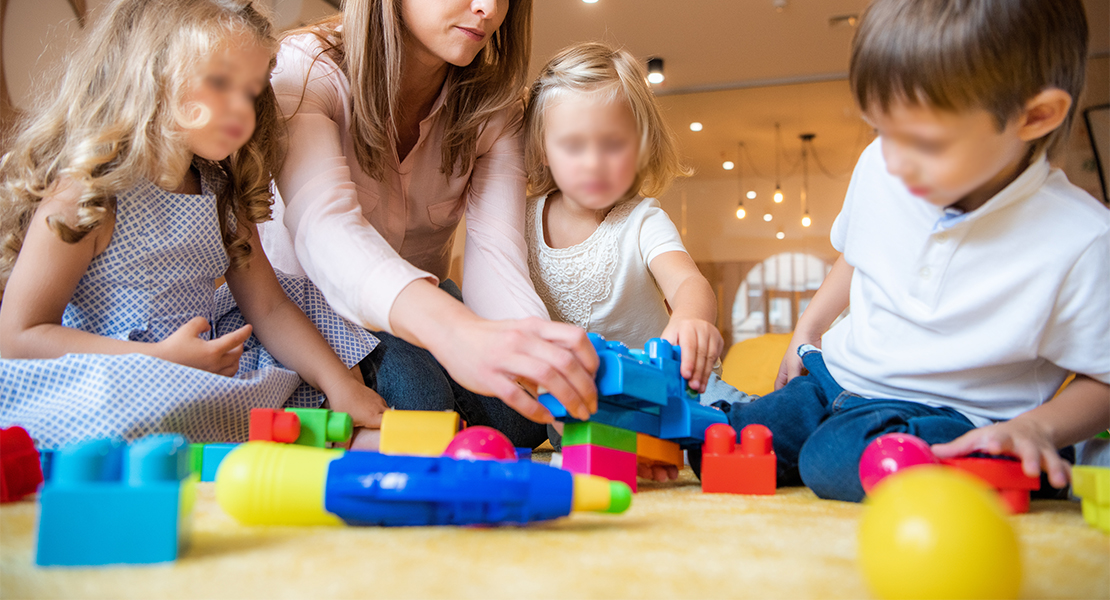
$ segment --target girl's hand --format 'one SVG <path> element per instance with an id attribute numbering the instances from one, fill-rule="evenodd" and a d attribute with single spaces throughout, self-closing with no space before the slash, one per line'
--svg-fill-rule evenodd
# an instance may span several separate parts
<path id="1" fill-rule="evenodd" d="M 553 423 L 552 415 L 524 389 L 541 386 L 555 396 L 572 416 L 584 421 L 597 410 L 597 397 L 594 376 L 599 363 L 597 355 L 583 330 L 575 326 L 532 318 L 517 320 L 493 321 L 477 318 L 468 318 L 443 331 L 445 337 L 432 352 L 459 384 L 474 392 L 499 398 L 526 418 L 539 423 Z"/>
<path id="2" fill-rule="evenodd" d="M 681 375 L 688 380 L 691 388 L 699 392 L 704 392 L 711 372 L 723 349 L 723 338 L 715 326 L 706 320 L 695 318 L 683 318 L 676 315 L 671 318 L 661 337 L 674 345 L 681 346 Z"/>
<path id="3" fill-rule="evenodd" d="M 328 399 L 329 406 L 332 410 L 349 414 L 355 428 L 380 429 L 383 414 L 389 408 L 383 398 L 375 391 L 364 384 L 357 366 L 350 370 L 351 376 L 343 378 L 322 389 Z"/>
<path id="4" fill-rule="evenodd" d="M 1060 457 L 1048 434 L 1033 419 L 1023 419 L 1019 417 L 1012 420 L 993 424 L 985 427 L 975 429 L 949 443 L 933 445 L 932 449 L 937 458 L 948 458 L 961 456 L 974 452 L 1011 455 L 1021 460 L 1024 474 L 1030 477 L 1039 477 L 1042 470 L 1048 474 L 1049 481 L 1053 487 L 1064 488 L 1070 479 L 1070 465 Z"/>
<path id="5" fill-rule="evenodd" d="M 251 326 L 247 325 L 213 340 L 203 340 L 198 337 L 210 329 L 207 319 L 198 316 L 193 318 L 165 339 L 154 344 L 156 350 L 154 354 L 160 358 L 183 365 L 230 377 L 237 373 L 244 343 L 250 337 L 252 330 Z"/>
<path id="6" fill-rule="evenodd" d="M 801 359 L 797 353 L 798 348 L 806 343 L 821 349 L 821 336 L 810 336 L 797 329 L 791 340 L 788 348 L 781 362 L 774 386 L 775 390 L 781 389 L 794 378 L 802 374 L 804 367 Z"/>

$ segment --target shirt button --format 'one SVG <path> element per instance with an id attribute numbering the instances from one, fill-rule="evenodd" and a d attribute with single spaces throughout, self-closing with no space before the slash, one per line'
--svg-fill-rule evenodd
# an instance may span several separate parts
<path id="1" fill-rule="evenodd" d="M 927 280 L 931 277 L 932 271 L 929 267 L 922 267 L 919 272 L 920 277 Z"/>
<path id="2" fill-rule="evenodd" d="M 948 233 L 940 233 L 935 236 L 935 241 L 942 244 L 948 241 L 949 237 Z"/>

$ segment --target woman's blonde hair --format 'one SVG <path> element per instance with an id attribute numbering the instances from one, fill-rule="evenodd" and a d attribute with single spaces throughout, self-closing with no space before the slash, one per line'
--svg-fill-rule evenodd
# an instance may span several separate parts
<path id="1" fill-rule="evenodd" d="M 288 34 L 310 32 L 317 36 L 348 78 L 351 91 L 351 131 L 356 157 L 362 169 L 373 178 L 381 180 L 385 174 L 386 157 L 393 155 L 403 66 L 404 26 L 401 15 L 402 0 L 345 0 L 342 13 Z M 447 176 L 466 171 L 474 161 L 478 135 L 490 117 L 521 99 L 531 52 L 532 0 L 510 0 L 506 17 L 491 39 L 470 64 L 462 67 L 448 65 L 446 101 L 441 109 L 445 119 L 440 170 Z"/>
<path id="2" fill-rule="evenodd" d="M 648 85 L 644 68 L 629 52 L 600 43 L 593 42 L 576 44 L 561 51 L 544 66 L 529 91 L 525 114 L 526 141 L 525 155 L 529 195 L 538 196 L 550 194 L 558 189 L 550 170 L 545 164 L 544 142 L 546 110 L 568 94 L 589 94 L 609 101 L 627 102 L 635 119 L 640 140 L 636 178 L 624 199 L 640 194 L 653 198 L 663 193 L 677 176 L 690 176 L 691 171 L 680 163 L 673 132 L 663 119 L 658 102 Z"/>
<path id="3" fill-rule="evenodd" d="M 63 180 L 81 186 L 75 220 L 69 223 L 61 214 L 48 217 L 48 225 L 64 242 L 75 243 L 102 223 L 114 208 L 114 197 L 145 177 L 164 189 L 175 189 L 193 156 L 185 141 L 188 129 L 204 125 L 207 115 L 202 107 L 186 103 L 184 96 L 203 81 L 202 66 L 219 51 L 248 40 L 273 52 L 277 46 L 270 21 L 247 0 L 121 0 L 108 7 L 66 61 L 60 88 L 41 95 L 37 103 L 40 108 L 22 119 L 10 151 L 0 159 L 0 290 L 6 285 L 32 218 L 42 199 L 52 193 Z M 257 223 L 268 219 L 272 200 L 269 182 L 280 156 L 278 107 L 271 88 L 267 85 L 256 101 L 256 127 L 248 143 L 217 166 L 227 177 L 217 190 L 217 205 L 223 242 L 235 268 L 248 263 L 250 228 L 233 226 L 231 218 Z"/>

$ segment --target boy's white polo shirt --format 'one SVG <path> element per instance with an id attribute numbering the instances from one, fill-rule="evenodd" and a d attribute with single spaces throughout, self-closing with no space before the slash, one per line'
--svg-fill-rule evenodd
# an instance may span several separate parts
<path id="1" fill-rule="evenodd" d="M 886 170 L 879 139 L 864 151 L 855 169 L 843 207 L 832 228 L 831 243 L 855 269 L 850 286 L 850 314 L 825 334 L 822 343 L 829 371 L 846 390 L 868 397 L 900 399 L 956 408 L 979 426 L 1017 416 L 1049 400 L 1071 370 L 1110 384 L 1110 211 L 1040 158 L 1006 188 L 975 211 L 957 216 L 914 196 Z"/>

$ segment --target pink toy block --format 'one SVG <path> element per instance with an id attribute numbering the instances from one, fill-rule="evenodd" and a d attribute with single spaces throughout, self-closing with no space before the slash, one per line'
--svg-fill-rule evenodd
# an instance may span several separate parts
<path id="1" fill-rule="evenodd" d="M 706 431 L 706 441 L 704 445 L 701 475 L 703 492 L 764 495 L 774 495 L 776 487 L 776 456 L 772 448 L 772 435 L 769 429 L 762 425 L 748 425 L 741 431 L 741 446 L 736 448 L 736 432 L 731 426 L 724 424 L 713 424 Z"/>
<path id="2" fill-rule="evenodd" d="M 563 457 L 562 468 L 573 473 L 595 475 L 614 481 L 620 481 L 626 483 L 633 492 L 637 491 L 636 483 L 637 471 L 637 457 L 635 453 L 617 450 L 588 444 L 563 447 Z"/>

